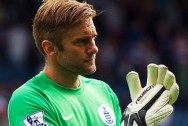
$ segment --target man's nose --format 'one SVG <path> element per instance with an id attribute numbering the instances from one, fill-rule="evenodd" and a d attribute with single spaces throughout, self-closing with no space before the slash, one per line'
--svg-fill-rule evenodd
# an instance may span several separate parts
<path id="1" fill-rule="evenodd" d="M 98 48 L 95 43 L 95 41 L 94 41 L 90 43 L 88 49 L 87 50 L 87 54 L 94 54 L 98 53 Z"/>

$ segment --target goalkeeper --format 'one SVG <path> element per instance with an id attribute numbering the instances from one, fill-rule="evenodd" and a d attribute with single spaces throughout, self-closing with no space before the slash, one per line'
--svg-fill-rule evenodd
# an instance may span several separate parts
<path id="1" fill-rule="evenodd" d="M 96 29 L 92 19 L 96 16 L 96 12 L 92 6 L 86 2 L 82 3 L 74 0 L 45 0 L 39 8 L 33 20 L 33 34 L 36 46 L 40 52 L 44 55 L 45 63 L 44 69 L 20 87 L 14 91 L 9 102 L 8 111 L 9 126 L 121 126 L 119 125 L 128 126 L 135 125 L 144 126 L 155 126 L 164 118 L 174 111 L 172 105 L 176 100 L 178 95 L 178 87 L 175 81 L 175 76 L 164 67 L 152 64 L 148 68 L 148 83 L 143 89 L 140 85 L 138 74 L 134 72 L 129 73 L 127 76 L 127 80 L 129 85 L 132 101 L 128 106 L 122 116 L 117 97 L 111 89 L 105 82 L 98 80 L 84 77 L 84 75 L 88 75 L 94 73 L 96 70 L 95 60 L 98 49 L 95 42 L 97 35 Z"/>

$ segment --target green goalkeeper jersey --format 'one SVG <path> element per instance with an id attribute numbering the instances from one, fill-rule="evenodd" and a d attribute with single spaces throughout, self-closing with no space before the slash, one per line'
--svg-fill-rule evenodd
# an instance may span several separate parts
<path id="1" fill-rule="evenodd" d="M 94 79 L 90 79 L 82 76 L 79 77 L 80 81 L 80 86 L 77 88 L 68 88 L 56 83 L 46 76 L 44 72 L 40 72 L 40 73 L 27 82 L 16 90 L 13 93 L 9 103 L 8 110 L 9 125 L 12 126 L 120 126 L 121 112 L 119 105 L 119 102 L 116 95 L 108 85 L 102 81 Z"/>

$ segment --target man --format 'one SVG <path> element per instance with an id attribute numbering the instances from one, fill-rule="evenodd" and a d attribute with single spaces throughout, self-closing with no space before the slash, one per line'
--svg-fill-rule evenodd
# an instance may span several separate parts
<path id="1" fill-rule="evenodd" d="M 104 82 L 92 79 L 88 79 L 79 75 L 86 75 L 94 73 L 96 71 L 95 60 L 98 49 L 95 43 L 95 38 L 98 36 L 92 19 L 96 14 L 96 13 L 92 6 L 86 3 L 80 3 L 76 1 L 48 0 L 43 3 L 35 16 L 33 24 L 33 33 L 37 47 L 44 55 L 45 59 L 45 65 L 43 71 L 27 82 L 14 92 L 9 104 L 9 118 L 10 126 L 25 126 L 37 125 L 33 120 L 37 118 L 40 125 L 59 126 L 67 126 L 65 125 L 79 126 L 116 125 L 120 124 L 121 113 L 117 97 L 111 89 Z"/>
<path id="2" fill-rule="evenodd" d="M 93 73 L 96 71 L 95 60 L 98 49 L 95 43 L 95 38 L 98 36 L 92 19 L 96 16 L 96 12 L 91 5 L 85 3 L 81 3 L 74 0 L 45 0 L 38 10 L 34 18 L 33 25 L 33 33 L 37 48 L 45 56 L 45 65 L 42 71 L 16 90 L 11 97 L 8 110 L 9 124 L 11 126 L 120 126 L 121 118 L 121 113 L 117 96 L 105 82 L 99 80 L 86 78 L 84 75 L 88 75 Z"/>

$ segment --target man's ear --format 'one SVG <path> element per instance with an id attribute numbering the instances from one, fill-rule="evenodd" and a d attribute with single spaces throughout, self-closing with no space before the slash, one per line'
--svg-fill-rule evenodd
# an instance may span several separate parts
<path id="1" fill-rule="evenodd" d="M 46 54 L 47 55 L 51 55 L 51 56 L 55 54 L 56 52 L 57 54 L 57 48 L 51 41 L 47 40 L 43 40 L 42 43 L 42 47 L 44 51 Z"/>

